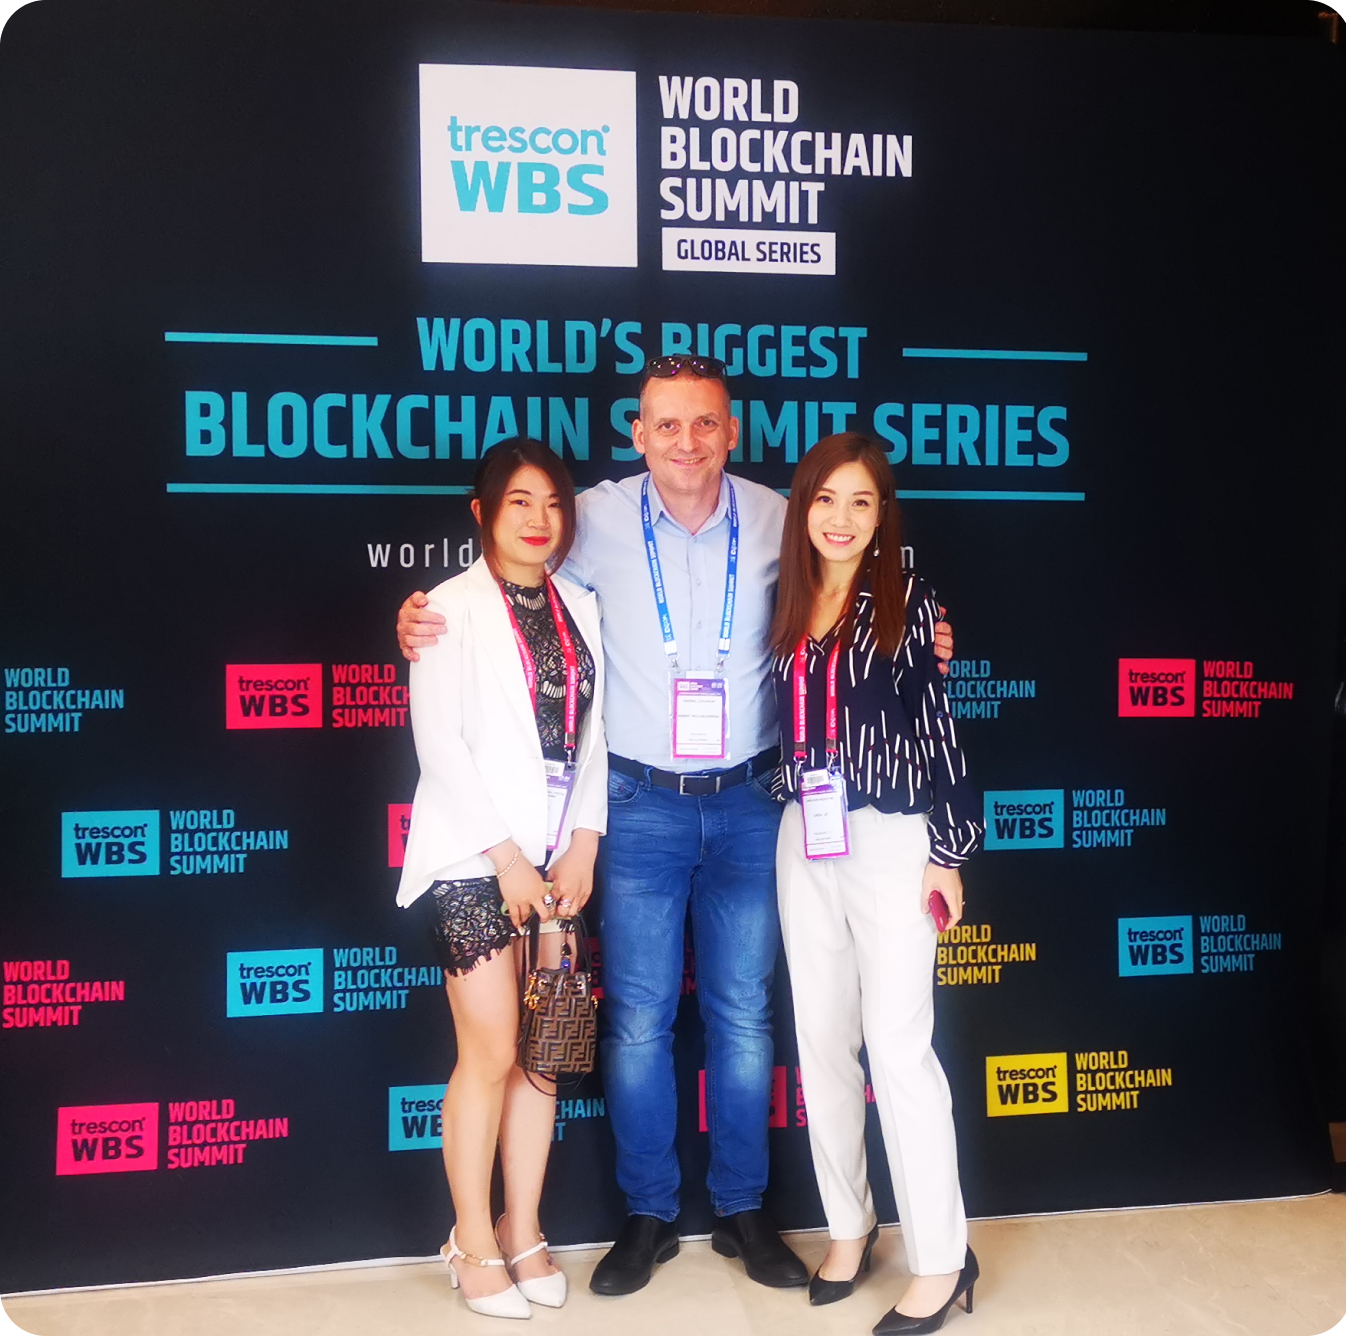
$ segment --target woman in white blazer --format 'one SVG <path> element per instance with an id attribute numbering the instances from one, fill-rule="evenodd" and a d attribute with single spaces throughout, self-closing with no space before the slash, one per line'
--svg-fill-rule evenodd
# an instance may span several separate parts
<path id="1" fill-rule="evenodd" d="M 517 1066 L 519 944 L 510 941 L 534 912 L 544 921 L 578 913 L 591 893 L 598 838 L 606 829 L 607 754 L 602 724 L 603 668 L 595 595 L 549 573 L 564 561 L 575 531 L 574 486 L 557 456 L 536 441 L 515 439 L 493 446 L 477 469 L 472 510 L 481 528 L 483 559 L 430 593 L 430 604 L 446 619 L 447 631 L 410 669 L 411 716 L 420 770 L 397 903 L 423 911 L 445 980 L 457 1038 L 457 1060 L 443 1102 L 443 1154 L 457 1222 L 442 1253 L 473 1311 L 504 1317 L 530 1317 L 529 1301 L 555 1307 L 566 1299 L 565 1277 L 551 1260 L 539 1227 L 538 1208 L 554 1122 L 555 1092 Z M 489 1187 L 497 1145 L 502 1162 L 506 1212 L 492 1228 Z"/>

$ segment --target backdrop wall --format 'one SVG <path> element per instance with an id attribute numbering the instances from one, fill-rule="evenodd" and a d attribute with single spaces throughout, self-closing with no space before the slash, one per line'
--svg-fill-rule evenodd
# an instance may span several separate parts
<path id="1" fill-rule="evenodd" d="M 744 442 L 731 470 L 778 488 L 813 441 L 846 425 L 882 438 L 897 467 L 914 561 L 949 605 L 959 648 L 949 685 L 988 816 L 988 848 L 968 870 L 969 920 L 940 947 L 937 1042 L 953 1088 L 968 1209 L 977 1215 L 1269 1196 L 1322 1190 L 1330 1161 L 1299 1035 L 1323 870 L 1341 488 L 1341 233 L 1341 81 L 1334 51 L 1288 40 L 738 20 L 389 1 L 363 10 L 47 0 L 16 15 L 0 50 L 0 428 L 4 441 L 4 849 L 4 1289 L 137 1280 L 433 1252 L 451 1224 L 433 1107 L 454 1059 L 447 1009 L 427 949 L 392 900 L 416 769 L 392 614 L 405 594 L 455 574 L 476 552 L 464 494 L 481 450 L 517 429 L 549 441 L 585 485 L 638 469 L 626 435 L 635 372 L 649 354 L 690 349 L 730 360 Z M 556 1244 L 612 1238 L 621 1217 L 600 1073 L 560 1104 L 543 1221 Z M 783 964 L 780 971 L 771 1207 L 785 1227 L 819 1226 Z M 693 959 L 678 1029 L 686 1233 L 708 1229 Z M 875 1156 L 876 1194 L 889 1220 L 893 1198 Z"/>

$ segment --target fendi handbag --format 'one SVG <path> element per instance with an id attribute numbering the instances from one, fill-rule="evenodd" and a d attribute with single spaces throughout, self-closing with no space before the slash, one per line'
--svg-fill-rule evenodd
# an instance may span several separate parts
<path id="1" fill-rule="evenodd" d="M 525 1071 L 554 1079 L 564 1074 L 586 1074 L 594 1071 L 596 1044 L 596 1011 L 587 930 L 578 916 L 562 925 L 563 941 L 559 968 L 544 968 L 539 965 L 540 921 L 534 914 L 526 926 L 526 961 L 522 976 L 518 1062 Z"/>

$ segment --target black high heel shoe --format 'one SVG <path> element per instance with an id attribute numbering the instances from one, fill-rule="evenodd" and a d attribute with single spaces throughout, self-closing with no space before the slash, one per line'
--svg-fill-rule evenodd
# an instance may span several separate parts
<path id="1" fill-rule="evenodd" d="M 816 1272 L 809 1283 L 808 1290 L 810 1305 L 819 1306 L 836 1302 L 850 1296 L 853 1291 L 855 1281 L 861 1271 L 868 1273 L 871 1268 L 872 1251 L 879 1235 L 879 1227 L 877 1222 L 868 1234 L 863 1252 L 855 1275 L 849 1280 L 840 1281 L 824 1279 Z"/>
<path id="2" fill-rule="evenodd" d="M 966 1311 L 970 1314 L 973 1308 L 973 1288 L 979 1276 L 979 1266 L 974 1253 L 968 1248 L 965 1263 L 959 1274 L 952 1294 L 943 1306 L 934 1313 L 926 1317 L 913 1317 L 900 1313 L 894 1306 L 873 1328 L 874 1336 L 921 1336 L 938 1331 L 943 1325 L 950 1310 L 958 1298 L 966 1294 Z"/>

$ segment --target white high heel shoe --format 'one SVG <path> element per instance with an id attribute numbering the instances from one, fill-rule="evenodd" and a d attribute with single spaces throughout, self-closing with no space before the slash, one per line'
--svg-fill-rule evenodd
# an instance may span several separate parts
<path id="1" fill-rule="evenodd" d="M 517 1277 L 515 1269 L 520 1262 L 547 1249 L 548 1245 L 545 1236 L 541 1236 L 535 1245 L 508 1259 L 508 1270 L 518 1288 L 529 1302 L 553 1308 L 559 1308 L 564 1305 L 568 1292 L 566 1277 L 559 1269 L 554 1273 L 546 1276 L 527 1279 Z M 496 1223 L 496 1239 L 499 1244 L 499 1219 Z"/>
<path id="2" fill-rule="evenodd" d="M 511 1284 L 505 1291 L 478 1298 L 463 1297 L 470 1310 L 483 1315 L 515 1319 L 530 1319 L 532 1315 L 528 1300 L 516 1284 Z M 451 1230 L 449 1242 L 439 1250 L 449 1269 L 452 1289 L 460 1289 L 459 1277 L 453 1265 L 454 1260 L 460 1258 L 473 1265 L 480 1267 L 506 1267 L 504 1258 L 481 1258 L 463 1251 L 456 1243 L 455 1231 Z"/>

